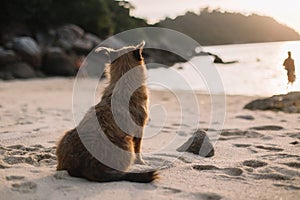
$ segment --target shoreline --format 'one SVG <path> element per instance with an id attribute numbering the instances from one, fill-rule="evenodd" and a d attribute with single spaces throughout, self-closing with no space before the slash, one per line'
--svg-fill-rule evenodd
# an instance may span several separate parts
<path id="1" fill-rule="evenodd" d="M 27 82 L 37 82 L 37 83 L 45 81 L 64 81 L 66 80 L 74 82 L 74 79 L 75 81 L 76 77 L 61 77 L 57 76 L 51 77 L 52 76 L 48 77 L 38 78 L 24 79 L 2 80 L 0 78 L 0 83 L 9 84 Z M 252 98 L 250 97 L 257 98 L 261 98 L 268 97 L 271 95 L 266 95 L 252 94 L 254 95 L 246 94 L 227 94 L 226 92 L 222 93 L 209 94 L 208 91 L 202 90 L 194 90 L 176 89 L 177 88 L 171 90 L 174 91 L 181 93 L 193 93 L 201 95 L 220 95 L 236 97 L 247 97 Z M 153 88 L 149 87 L 151 88 L 148 90 L 155 92 L 165 92 L 167 91 L 163 89 Z M 98 79 L 96 78 L 91 78 L 90 80 L 94 81 Z M 100 81 L 104 83 L 106 80 L 104 79 Z M 75 84 L 72 84 L 72 89 L 74 85 Z M 1 85 L 0 87 L 1 89 Z"/>

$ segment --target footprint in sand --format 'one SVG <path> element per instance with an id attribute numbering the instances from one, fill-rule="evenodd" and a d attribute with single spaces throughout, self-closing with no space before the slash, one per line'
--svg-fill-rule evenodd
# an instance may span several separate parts
<path id="1" fill-rule="evenodd" d="M 262 167 L 268 165 L 266 164 L 268 163 L 257 160 L 247 160 L 242 163 L 244 166 L 245 166 L 253 168 L 257 168 Z"/>
<path id="2" fill-rule="evenodd" d="M 263 130 L 274 131 L 283 130 L 284 128 L 280 126 L 272 125 L 267 125 L 265 126 L 260 126 L 252 127 L 249 129 L 256 130 Z"/>
<path id="3" fill-rule="evenodd" d="M 272 184 L 277 187 L 282 187 L 288 190 L 300 190 L 300 186 L 289 185 L 281 184 Z"/>
<path id="4" fill-rule="evenodd" d="M 213 165 L 192 165 L 193 169 L 200 171 L 206 171 L 211 170 L 216 171 L 220 171 L 228 175 L 233 176 L 241 176 L 243 174 L 243 170 L 239 168 L 220 168 Z"/>
<path id="5" fill-rule="evenodd" d="M 241 176 L 243 172 L 244 171 L 239 168 L 223 168 L 222 171 L 226 174 L 232 176 Z"/>
<path id="6" fill-rule="evenodd" d="M 261 149 L 269 151 L 273 151 L 278 152 L 282 151 L 285 149 L 274 147 L 270 147 L 261 145 L 258 145 L 254 147 L 260 149 Z"/>
<path id="7" fill-rule="evenodd" d="M 263 179 L 278 180 L 290 180 L 291 178 L 290 176 L 282 175 L 284 174 L 277 173 L 273 172 L 275 173 L 257 173 L 253 174 L 254 178 L 257 179 Z"/>
<path id="8" fill-rule="evenodd" d="M 240 148 L 245 148 L 253 153 L 258 153 L 258 151 L 256 151 L 253 147 L 252 149 L 252 145 L 248 144 L 233 144 L 233 146 Z"/>
<path id="9" fill-rule="evenodd" d="M 10 168 L 7 164 L 3 163 L 2 159 L 1 161 L 0 159 L 0 169 L 5 169 Z"/>
<path id="10" fill-rule="evenodd" d="M 289 133 L 285 134 L 292 138 L 295 138 L 300 139 L 300 132 L 296 132 L 292 133 Z"/>
<path id="11" fill-rule="evenodd" d="M 172 126 L 179 127 L 184 127 L 182 126 L 187 127 L 189 126 L 185 124 L 176 123 L 173 123 Z"/>
<path id="12" fill-rule="evenodd" d="M 247 120 L 254 120 L 255 118 L 251 115 L 237 115 L 235 118 Z"/>
<path id="13" fill-rule="evenodd" d="M 260 156 L 264 159 L 267 159 L 271 161 L 283 159 L 293 158 L 300 159 L 300 156 L 298 155 L 289 154 L 283 153 L 279 153 L 275 154 L 268 154 Z"/>
<path id="14" fill-rule="evenodd" d="M 17 191 L 23 193 L 34 193 L 37 189 L 37 184 L 31 181 L 25 181 L 27 182 L 16 183 L 12 184 L 12 189 L 13 191 Z"/>
<path id="15" fill-rule="evenodd" d="M 279 166 L 274 163 L 272 163 L 276 165 L 269 164 L 265 162 L 257 160 L 247 160 L 242 163 L 244 167 L 249 167 L 246 170 L 251 174 L 249 175 L 255 179 L 267 179 L 279 181 L 289 180 L 293 180 L 296 177 L 300 177 L 300 173 L 298 171 L 288 168 L 289 167 L 294 168 L 299 169 L 300 167 L 300 163 L 296 162 L 292 162 L 280 163 L 280 164 L 288 166 L 288 167 L 282 167 Z M 273 160 L 273 161 L 277 161 L 279 159 L 278 158 Z M 254 174 L 254 169 L 257 169 Z"/>
<path id="16" fill-rule="evenodd" d="M 162 187 L 163 193 L 168 194 L 175 194 L 183 192 L 179 189 L 168 187 Z"/>
<path id="17" fill-rule="evenodd" d="M 252 130 L 248 130 L 244 131 L 239 129 L 225 129 L 221 132 L 220 136 L 228 137 L 232 137 L 228 139 L 232 139 L 241 138 L 243 137 L 250 138 L 260 138 L 264 136 L 264 135 L 258 132 Z"/>
<path id="18" fill-rule="evenodd" d="M 225 199 L 225 198 L 219 195 L 212 193 L 194 193 L 191 195 L 195 197 L 195 199 L 199 200 L 197 199 L 206 200 L 218 200 Z M 189 198 L 188 195 L 187 198 Z"/>
<path id="19" fill-rule="evenodd" d="M 180 189 L 169 187 L 161 187 L 163 188 L 158 188 L 161 192 L 168 195 L 172 195 L 172 198 L 177 199 L 193 199 L 210 200 L 218 200 L 225 199 L 221 196 L 213 193 L 192 193 L 183 191 Z"/>
<path id="20" fill-rule="evenodd" d="M 292 179 L 295 177 L 300 177 L 300 173 L 299 170 L 296 170 L 284 167 L 272 166 L 274 167 L 271 167 L 269 168 L 279 173 L 289 177 Z"/>
<path id="21" fill-rule="evenodd" d="M 232 144 L 236 147 L 241 148 L 246 148 L 252 146 L 249 144 Z"/>
<path id="22" fill-rule="evenodd" d="M 176 134 L 180 136 L 187 136 L 188 134 L 183 131 L 177 131 Z"/>
<path id="23" fill-rule="evenodd" d="M 300 162 L 290 162 L 286 163 L 280 163 L 282 164 L 292 168 L 300 169 Z"/>
<path id="24" fill-rule="evenodd" d="M 288 144 L 296 145 L 300 143 L 298 141 L 294 141 Z"/>
<path id="25" fill-rule="evenodd" d="M 10 176 L 6 176 L 6 180 L 8 181 L 21 180 L 25 178 L 24 176 L 12 175 Z"/>
<path id="26" fill-rule="evenodd" d="M 193 167 L 192 165 L 193 169 L 201 171 L 206 170 L 217 170 L 221 169 L 213 165 L 193 165 Z"/>
<path id="27" fill-rule="evenodd" d="M 21 164 L 19 163 L 24 163 L 38 167 L 42 164 L 49 165 L 56 165 L 55 147 L 51 147 L 47 148 L 42 146 L 43 145 L 36 144 L 38 145 L 34 145 L 27 147 L 26 147 L 22 145 L 13 145 L 5 147 L 1 147 L 2 151 L 3 159 L 4 162 L 10 165 Z M 0 168 L 6 167 L 0 163 Z"/>

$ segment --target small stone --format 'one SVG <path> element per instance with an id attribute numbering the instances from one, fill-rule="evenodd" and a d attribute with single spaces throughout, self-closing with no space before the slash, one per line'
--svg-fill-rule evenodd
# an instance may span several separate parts
<path id="1" fill-rule="evenodd" d="M 214 156 L 214 150 L 213 146 L 210 142 L 208 137 L 205 131 L 200 129 L 195 132 L 194 133 L 192 137 L 187 140 L 184 144 L 177 149 L 177 151 L 182 152 L 189 152 L 194 154 L 199 155 L 202 157 L 210 157 Z"/>

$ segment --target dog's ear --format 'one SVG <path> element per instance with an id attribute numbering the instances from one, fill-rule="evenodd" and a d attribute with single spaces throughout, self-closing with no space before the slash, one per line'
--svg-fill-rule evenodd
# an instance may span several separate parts
<path id="1" fill-rule="evenodd" d="M 99 47 L 95 49 L 95 52 L 98 53 L 102 53 L 108 55 L 109 55 L 110 49 L 106 47 Z"/>
<path id="2" fill-rule="evenodd" d="M 145 41 L 144 40 L 136 46 L 136 49 L 143 49 L 143 48 L 145 45 Z"/>
<path id="3" fill-rule="evenodd" d="M 105 47 L 99 47 L 95 49 L 95 53 L 99 54 L 99 56 L 104 58 L 107 59 L 108 62 L 110 62 L 111 58 L 111 53 L 112 49 Z"/>
<path id="4" fill-rule="evenodd" d="M 137 50 L 138 49 L 144 48 L 144 47 L 146 43 L 144 39 L 141 43 L 136 46 Z"/>
<path id="5" fill-rule="evenodd" d="M 141 61 L 143 59 L 142 52 L 145 45 L 145 41 L 143 41 L 139 44 L 138 44 L 133 52 L 134 57 L 139 61 Z"/>

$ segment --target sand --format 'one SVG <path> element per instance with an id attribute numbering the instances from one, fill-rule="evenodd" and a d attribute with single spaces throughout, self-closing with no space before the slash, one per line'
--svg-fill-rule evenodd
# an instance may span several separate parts
<path id="1" fill-rule="evenodd" d="M 74 123 L 72 111 L 72 91 L 74 80 L 62 78 L 49 78 L 51 79 L 0 82 L 0 199 L 23 199 L 71 199 L 191 199 L 298 199 L 300 194 L 300 114 L 287 114 L 282 112 L 260 111 L 251 111 L 242 109 L 244 105 L 258 97 L 236 96 L 226 96 L 226 113 L 224 123 L 212 118 L 211 99 L 209 95 L 200 93 L 196 95 L 201 112 L 200 116 L 196 113 L 193 101 L 186 92 L 178 92 L 182 98 L 180 103 L 171 92 L 151 90 L 151 120 L 147 128 L 147 133 L 143 145 L 144 157 L 149 166 L 135 165 L 132 169 L 145 169 L 151 167 L 161 167 L 159 179 L 149 184 L 142 184 L 126 182 L 95 183 L 83 179 L 70 177 L 66 172 L 56 172 L 55 144 L 67 129 L 74 128 Z M 177 152 L 176 148 L 185 142 L 197 128 L 209 129 L 208 134 L 214 144 L 215 154 L 212 158 L 203 158 L 194 154 Z M 222 118 L 222 109 L 220 104 L 214 112 Z M 218 132 L 214 127 L 222 127 L 222 131 Z M 183 104 L 181 112 L 179 104 Z"/>

